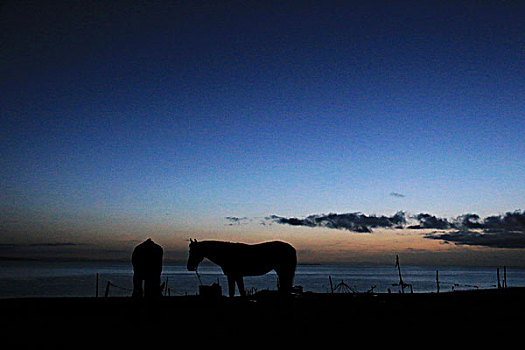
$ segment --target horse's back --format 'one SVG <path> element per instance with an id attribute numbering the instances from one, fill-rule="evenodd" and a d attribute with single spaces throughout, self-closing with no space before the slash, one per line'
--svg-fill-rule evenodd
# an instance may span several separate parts
<path id="1" fill-rule="evenodd" d="M 295 270 L 296 262 L 296 250 L 290 244 L 279 241 L 270 241 L 256 244 L 232 243 L 231 249 L 229 253 L 230 262 L 225 266 L 227 270 L 236 270 L 245 275 L 261 275 L 273 270 Z"/>
<path id="2" fill-rule="evenodd" d="M 285 242 L 279 241 L 272 241 L 253 245 L 252 244 L 254 256 L 262 260 L 271 261 L 273 265 L 279 266 L 286 265 L 292 265 L 295 267 L 297 261 L 295 248 L 289 244 Z"/>
<path id="3" fill-rule="evenodd" d="M 253 245 L 253 247 L 259 247 L 266 254 L 275 254 L 275 257 L 282 258 L 289 258 L 296 257 L 296 251 L 294 247 L 288 243 L 280 241 L 269 241 L 271 242 L 266 242 L 258 244 Z"/>
<path id="4" fill-rule="evenodd" d="M 144 242 L 136 246 L 132 254 L 132 264 L 135 270 L 139 272 L 144 271 L 161 270 L 162 268 L 163 248 L 159 245 L 155 243 L 150 239 L 149 239 Z"/>

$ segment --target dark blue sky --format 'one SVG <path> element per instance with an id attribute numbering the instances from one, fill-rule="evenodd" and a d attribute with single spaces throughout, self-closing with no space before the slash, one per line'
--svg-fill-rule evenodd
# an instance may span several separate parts
<path id="1" fill-rule="evenodd" d="M 223 230 L 225 216 L 265 217 L 272 214 L 294 216 L 333 212 L 359 212 L 391 215 L 399 210 L 453 217 L 465 213 L 492 215 L 522 208 L 524 195 L 525 68 L 524 5 L 522 1 L 217 1 L 129 2 L 7 1 L 0 9 L 2 40 L 0 126 L 1 208 L 5 240 L 50 240 L 118 236 L 119 230 L 136 230 L 136 238 L 162 230 L 184 238 L 196 232 L 207 232 L 210 237 Z"/>

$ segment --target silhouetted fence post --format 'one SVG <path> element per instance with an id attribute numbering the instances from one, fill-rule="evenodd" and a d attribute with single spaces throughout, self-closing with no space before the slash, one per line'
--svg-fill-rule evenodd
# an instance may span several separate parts
<path id="1" fill-rule="evenodd" d="M 100 274 L 96 273 L 96 298 L 98 298 L 99 290 L 99 275 Z"/>
<path id="2" fill-rule="evenodd" d="M 502 267 L 504 268 L 503 286 L 503 288 L 507 288 L 506 270 L 506 266 Z"/>
<path id="3" fill-rule="evenodd" d="M 500 289 L 501 289 L 500 276 L 500 270 L 501 269 L 497 268 L 497 288 Z"/>
<path id="4" fill-rule="evenodd" d="M 398 255 L 396 255 L 396 266 L 398 270 L 399 280 L 400 280 L 399 285 L 401 286 L 401 290 L 403 294 L 404 292 L 404 282 L 403 282 L 401 273 L 399 259 Z"/>
<path id="5" fill-rule="evenodd" d="M 437 269 L 436 271 L 436 277 L 437 293 L 441 292 L 440 291 L 439 278 L 439 273 Z"/>
<path id="6" fill-rule="evenodd" d="M 331 289 L 331 293 L 334 293 L 334 290 L 331 276 L 329 276 L 330 287 Z"/>
<path id="7" fill-rule="evenodd" d="M 108 297 L 109 293 L 109 290 L 111 283 L 112 282 L 108 281 L 106 287 L 105 293 L 105 297 Z"/>
<path id="8" fill-rule="evenodd" d="M 397 254 L 396 256 L 396 267 L 398 270 L 399 280 L 399 284 L 393 284 L 393 286 L 400 286 L 401 290 L 400 288 L 399 293 L 405 294 L 404 293 L 405 288 L 409 287 L 410 288 L 410 292 L 413 293 L 413 288 L 412 284 L 405 283 L 402 278 L 402 276 L 400 267 L 399 258 Z"/>

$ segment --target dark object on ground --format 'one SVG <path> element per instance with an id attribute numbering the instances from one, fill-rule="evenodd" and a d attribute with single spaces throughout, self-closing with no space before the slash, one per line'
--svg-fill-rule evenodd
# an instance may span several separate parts
<path id="1" fill-rule="evenodd" d="M 222 290 L 221 286 L 217 283 L 213 283 L 212 285 L 200 285 L 199 288 L 199 294 L 201 297 L 212 298 L 218 298 L 222 297 Z"/>

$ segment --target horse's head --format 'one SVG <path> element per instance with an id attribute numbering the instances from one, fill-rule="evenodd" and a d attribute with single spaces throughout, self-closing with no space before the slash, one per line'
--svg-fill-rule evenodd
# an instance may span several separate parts
<path id="1" fill-rule="evenodd" d="M 196 240 L 190 239 L 189 250 L 189 257 L 187 263 L 187 267 L 188 271 L 196 271 L 199 264 L 204 258 L 203 254 L 202 253 L 199 248 L 199 244 Z"/>

